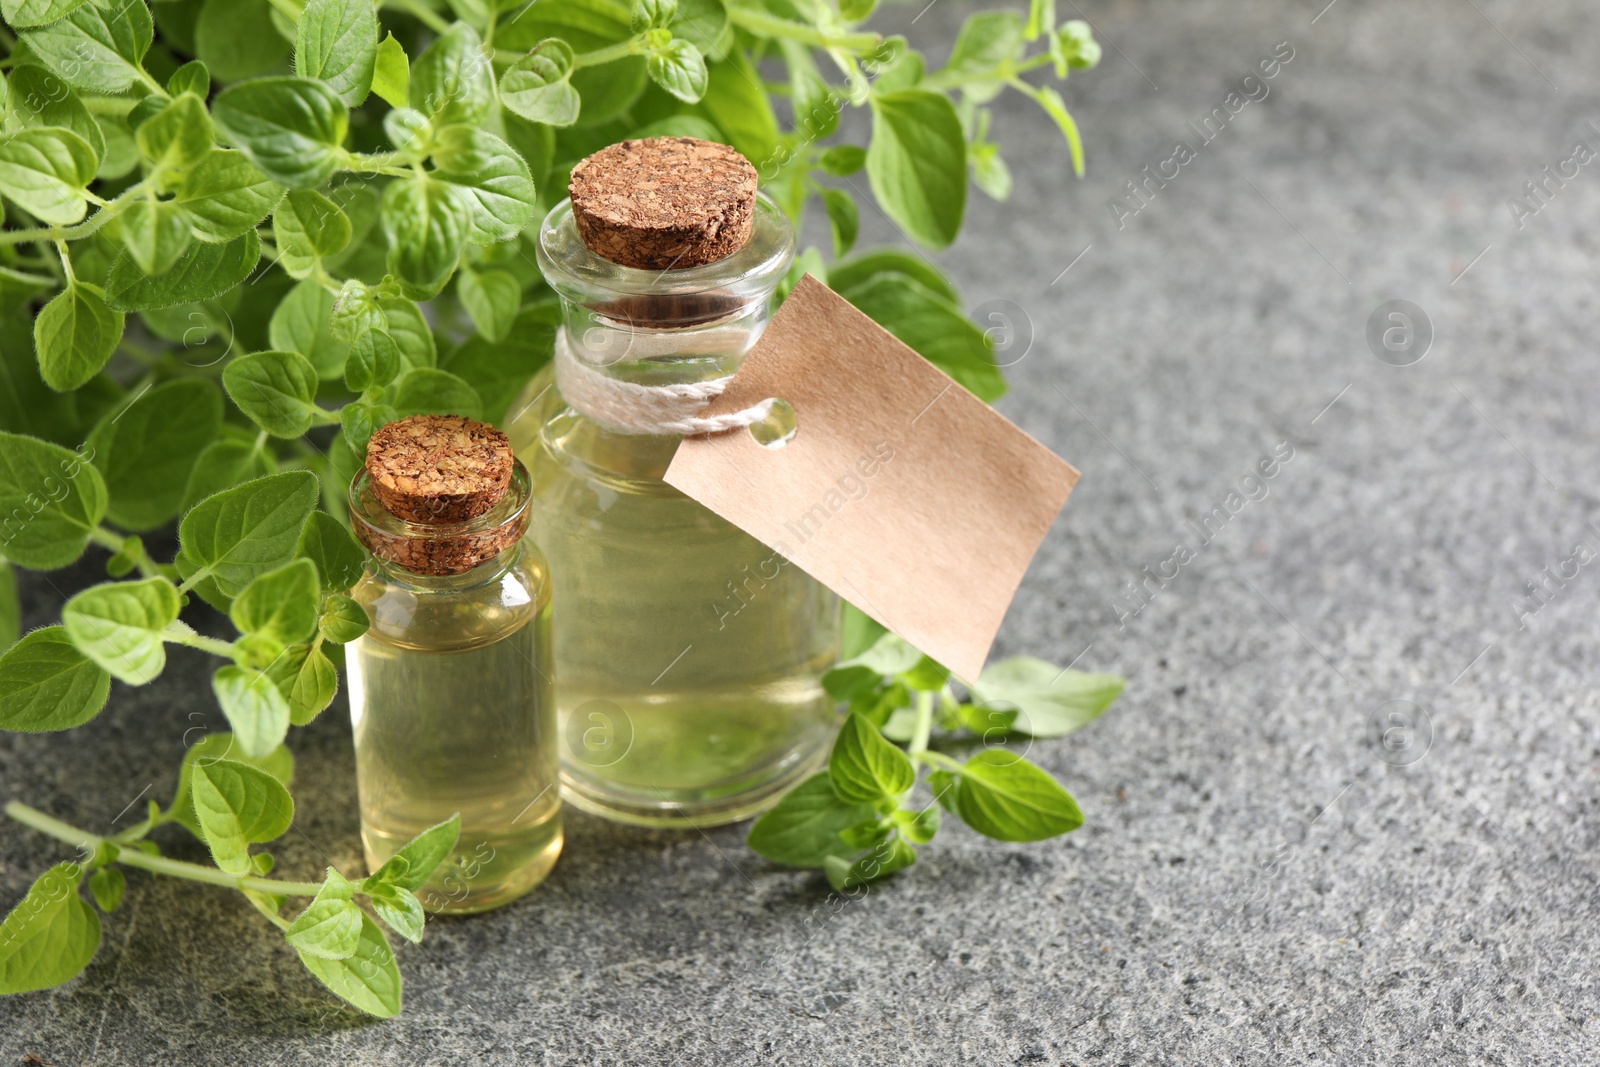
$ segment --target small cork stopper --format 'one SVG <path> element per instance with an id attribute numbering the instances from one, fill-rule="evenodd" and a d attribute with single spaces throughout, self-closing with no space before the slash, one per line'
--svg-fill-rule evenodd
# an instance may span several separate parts
<path id="1" fill-rule="evenodd" d="M 731 147 L 686 136 L 622 141 L 593 154 L 574 167 L 569 182 L 569 193 L 579 234 L 592 252 L 620 265 L 647 270 L 685 269 L 716 262 L 738 251 L 748 241 L 752 229 L 758 172 L 743 156 Z"/>
<path id="2" fill-rule="evenodd" d="M 366 468 L 374 493 L 387 512 L 406 521 L 423 524 L 461 523 L 488 512 L 506 492 L 511 480 L 513 454 L 506 435 L 491 426 L 459 416 L 413 415 L 385 425 L 371 435 L 367 451 Z"/>
<path id="3" fill-rule="evenodd" d="M 506 496 L 516 464 L 506 435 L 491 426 L 459 416 L 416 415 L 383 426 L 370 437 L 365 468 L 369 489 L 385 512 L 408 523 L 427 528 L 427 533 L 414 529 L 401 533 L 379 528 L 352 509 L 353 526 L 361 542 L 378 557 L 418 575 L 445 576 L 463 573 L 489 560 L 516 542 L 526 530 L 526 509 L 502 521 L 476 521 L 489 513 Z"/>

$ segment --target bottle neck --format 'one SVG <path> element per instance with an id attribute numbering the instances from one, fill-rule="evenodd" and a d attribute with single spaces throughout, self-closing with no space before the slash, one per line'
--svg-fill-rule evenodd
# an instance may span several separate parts
<path id="1" fill-rule="evenodd" d="M 497 582 L 514 568 L 522 554 L 522 543 L 517 541 L 496 555 L 469 570 L 454 575 L 428 575 L 416 573 L 398 564 L 376 556 L 369 556 L 368 567 L 373 575 L 390 585 L 404 587 L 415 591 L 438 594 L 463 593 Z"/>

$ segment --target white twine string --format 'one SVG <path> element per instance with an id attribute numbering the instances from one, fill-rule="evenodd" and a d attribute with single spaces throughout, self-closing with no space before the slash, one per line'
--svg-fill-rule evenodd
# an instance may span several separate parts
<path id="1" fill-rule="evenodd" d="M 714 434 L 747 427 L 767 417 L 774 401 L 770 398 L 743 410 L 707 417 L 698 414 L 726 389 L 732 375 L 701 382 L 658 385 L 642 385 L 606 375 L 576 358 L 564 329 L 557 332 L 554 357 L 556 385 L 565 401 L 580 413 L 614 432 L 627 435 L 693 435 Z"/>

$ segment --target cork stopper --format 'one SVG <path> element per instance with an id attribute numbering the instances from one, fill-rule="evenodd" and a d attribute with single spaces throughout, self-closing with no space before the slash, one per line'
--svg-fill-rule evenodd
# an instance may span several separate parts
<path id="1" fill-rule="evenodd" d="M 623 266 L 658 271 L 702 266 L 725 258 L 742 248 L 751 235 L 757 184 L 757 170 L 732 147 L 690 137 L 657 137 L 624 141 L 594 153 L 574 167 L 568 185 L 576 226 L 586 246 L 599 256 Z"/>
<path id="2" fill-rule="evenodd" d="M 414 415 L 386 424 L 370 436 L 365 466 L 375 495 L 388 513 L 410 522 L 425 524 L 460 523 L 488 512 L 510 485 L 513 455 L 507 436 L 491 426 L 458 416 Z"/>
<path id="3" fill-rule="evenodd" d="M 359 538 L 375 555 L 416 574 L 438 576 L 463 573 L 497 555 L 521 536 L 527 522 L 524 508 L 508 520 L 494 521 L 491 513 L 507 494 L 516 464 L 507 436 L 491 426 L 459 416 L 414 415 L 384 425 L 370 437 L 364 471 L 366 483 L 380 508 L 399 523 L 378 523 L 352 506 L 353 526 Z"/>

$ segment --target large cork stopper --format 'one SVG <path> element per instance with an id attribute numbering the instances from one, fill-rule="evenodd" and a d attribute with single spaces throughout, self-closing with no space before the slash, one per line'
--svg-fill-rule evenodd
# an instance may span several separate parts
<path id="1" fill-rule="evenodd" d="M 379 505 L 393 517 L 429 530 L 385 531 L 359 520 L 353 524 L 362 541 L 376 555 L 417 574 L 438 576 L 462 573 L 497 555 L 522 535 L 526 521 L 498 523 L 473 522 L 493 510 L 510 487 L 515 460 L 507 436 L 491 426 L 459 416 L 414 415 L 389 423 L 372 434 L 368 445 L 365 469 L 370 488 Z"/>
<path id="2" fill-rule="evenodd" d="M 589 156 L 573 168 L 568 187 L 578 234 L 591 251 L 622 266 L 650 270 L 686 269 L 716 262 L 739 250 L 750 239 L 757 186 L 757 171 L 739 152 L 727 146 L 690 137 L 658 137 L 620 142 Z"/>

